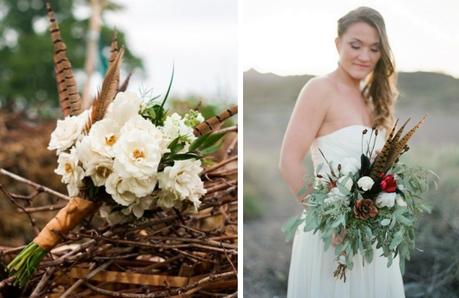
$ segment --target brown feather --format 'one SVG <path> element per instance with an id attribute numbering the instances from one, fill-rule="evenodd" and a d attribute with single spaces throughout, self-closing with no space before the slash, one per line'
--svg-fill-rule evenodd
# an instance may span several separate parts
<path id="1" fill-rule="evenodd" d="M 109 67 L 115 62 L 116 58 L 119 54 L 119 48 L 117 36 L 117 32 L 116 29 L 113 33 L 113 35 L 111 43 L 111 49 L 109 61 Z M 119 82 L 120 80 L 119 76 L 119 72 L 115 75 L 115 79 L 117 83 L 117 86 L 119 86 Z"/>
<path id="2" fill-rule="evenodd" d="M 210 118 L 206 120 L 195 126 L 194 130 L 194 134 L 197 136 L 203 135 L 213 130 L 214 130 L 222 123 L 227 119 L 236 114 L 238 109 L 237 104 L 229 109 L 226 110 L 222 112 L 218 115 Z"/>
<path id="3" fill-rule="evenodd" d="M 67 49 L 65 44 L 62 40 L 59 27 L 53 11 L 49 2 L 47 0 L 46 3 L 47 13 L 50 24 L 50 31 L 54 49 L 53 58 L 55 66 L 55 70 L 58 93 L 61 109 L 64 115 L 64 116 L 71 115 L 78 115 L 81 111 L 81 100 L 77 90 L 76 82 L 72 70 L 71 64 L 67 57 L 66 53 Z"/>
<path id="4" fill-rule="evenodd" d="M 84 132 L 88 133 L 93 123 L 100 120 L 104 117 L 106 110 L 108 106 L 117 94 L 118 84 L 116 78 L 119 74 L 122 57 L 124 53 L 124 49 L 121 49 L 114 62 L 108 69 L 103 82 L 102 87 L 97 97 L 94 101 L 92 105 L 92 110 L 90 118 L 85 126 Z"/>
<path id="5" fill-rule="evenodd" d="M 131 77 L 132 76 L 132 72 L 130 72 L 123 82 L 119 87 L 118 91 L 121 92 L 122 92 L 126 91 Z"/>
<path id="6" fill-rule="evenodd" d="M 398 159 L 405 149 L 408 142 L 414 134 L 419 127 L 423 124 L 426 119 L 426 116 L 422 116 L 424 117 L 405 135 L 395 146 L 394 151 L 387 163 L 387 169 L 391 167 L 395 161 L 396 160 Z"/>
<path id="7" fill-rule="evenodd" d="M 377 179 L 381 174 L 386 172 L 387 168 L 387 163 L 391 158 L 393 154 L 395 146 L 394 146 L 397 142 L 403 130 L 407 124 L 410 119 L 408 119 L 398 130 L 394 137 L 393 135 L 398 121 L 398 119 L 392 130 L 381 151 L 377 156 L 371 168 L 369 175 L 373 180 Z"/>

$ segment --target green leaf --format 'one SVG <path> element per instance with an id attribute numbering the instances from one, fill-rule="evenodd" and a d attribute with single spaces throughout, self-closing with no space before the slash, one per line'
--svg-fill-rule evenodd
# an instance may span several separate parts
<path id="1" fill-rule="evenodd" d="M 214 144 L 224 136 L 224 133 L 213 133 L 215 134 L 211 134 L 204 142 L 201 146 L 202 148 L 206 148 L 212 146 Z"/>
<path id="2" fill-rule="evenodd" d="M 387 218 L 384 219 L 380 221 L 381 226 L 386 226 L 390 224 L 391 220 Z"/>
<path id="3" fill-rule="evenodd" d="M 174 64 L 173 64 L 171 77 L 170 80 L 166 94 L 161 104 L 161 108 L 163 108 L 166 101 L 170 92 L 174 76 L 175 68 Z"/>
<path id="4" fill-rule="evenodd" d="M 180 135 L 179 137 L 177 137 L 169 144 L 167 148 L 172 150 L 173 147 L 177 145 L 180 139 Z"/>
<path id="5" fill-rule="evenodd" d="M 365 260 L 366 260 L 368 264 L 372 262 L 374 253 L 373 250 L 374 249 L 370 247 L 370 248 L 364 251 Z"/>
<path id="6" fill-rule="evenodd" d="M 192 142 L 189 148 L 190 153 L 191 152 L 194 151 L 200 147 L 206 140 L 210 135 L 210 133 L 200 136 Z"/>
<path id="7" fill-rule="evenodd" d="M 281 229 L 283 232 L 285 236 L 286 241 L 291 241 L 293 238 L 298 228 L 304 221 L 304 219 L 300 217 L 302 216 L 296 216 L 298 217 L 293 217 L 288 220 L 286 224 L 283 225 Z"/>
<path id="8" fill-rule="evenodd" d="M 175 154 L 170 156 L 170 159 L 175 160 L 179 160 L 196 159 L 200 159 L 200 156 L 196 154 L 192 153 L 183 153 L 181 154 Z"/>
<path id="9" fill-rule="evenodd" d="M 211 154 L 217 151 L 220 147 L 220 145 L 218 144 L 214 144 L 216 145 L 207 148 L 200 151 L 201 155 L 204 156 Z"/>

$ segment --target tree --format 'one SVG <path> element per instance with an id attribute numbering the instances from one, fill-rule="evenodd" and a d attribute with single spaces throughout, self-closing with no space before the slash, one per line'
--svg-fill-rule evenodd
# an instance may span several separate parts
<path id="1" fill-rule="evenodd" d="M 52 60 L 52 46 L 46 14 L 45 1 L 41 0 L 0 0 L 0 106 L 9 110 L 24 109 L 45 111 L 58 106 L 58 99 Z M 88 18 L 79 19 L 74 13 L 77 8 L 89 7 L 88 1 L 59 0 L 51 3 L 60 26 L 62 37 L 68 48 L 68 56 L 72 65 L 74 72 L 82 71 L 86 55 L 86 41 L 88 29 Z M 125 35 L 118 30 L 118 39 L 121 45 L 125 47 L 124 66 L 130 70 L 137 68 L 143 69 L 142 61 L 130 52 L 125 40 Z M 109 48 L 114 29 L 102 24 L 100 39 L 100 44 Z M 106 10 L 119 10 L 123 8 L 111 2 L 106 5 Z M 78 81 L 78 88 L 82 87 L 82 81 Z"/>

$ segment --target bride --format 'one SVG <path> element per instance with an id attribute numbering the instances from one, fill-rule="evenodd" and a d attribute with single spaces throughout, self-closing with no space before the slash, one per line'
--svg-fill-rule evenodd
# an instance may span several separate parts
<path id="1" fill-rule="evenodd" d="M 319 148 L 328 159 L 338 161 L 351 156 L 360 160 L 362 131 L 374 129 L 379 130 L 377 146 L 381 148 L 384 142 L 385 133 L 394 123 L 394 106 L 397 95 L 395 84 L 395 67 L 382 16 L 376 10 L 366 7 L 360 7 L 351 11 L 338 20 L 338 36 L 335 41 L 340 60 L 337 69 L 326 75 L 309 80 L 300 93 L 289 122 L 282 145 L 280 160 L 280 173 L 300 202 L 305 198 L 297 194 L 303 186 L 305 171 L 302 160 L 310 149 L 314 167 L 323 162 Z M 323 243 L 319 235 L 311 232 L 304 232 L 301 225 L 296 232 L 293 244 L 288 283 L 288 297 L 340 298 L 344 297 L 355 298 L 405 297 L 402 278 L 397 257 L 388 269 L 386 257 L 380 257 L 382 251 L 376 250 L 373 262 L 364 264 L 360 255 L 354 256 L 354 268 L 347 272 L 346 282 L 332 277 L 337 265 L 333 247 L 324 252 Z M 332 238 L 332 246 L 338 245 L 345 236 L 345 232 Z"/>

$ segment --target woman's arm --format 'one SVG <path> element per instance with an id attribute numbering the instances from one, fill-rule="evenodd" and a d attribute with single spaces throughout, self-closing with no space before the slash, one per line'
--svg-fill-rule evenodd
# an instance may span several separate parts
<path id="1" fill-rule="evenodd" d="M 294 108 L 286 130 L 281 148 L 279 166 L 281 175 L 288 185 L 290 189 L 300 202 L 305 197 L 296 195 L 304 184 L 305 169 L 303 163 L 304 158 L 317 134 L 325 118 L 329 104 L 329 99 L 328 95 L 331 90 L 330 83 L 323 79 L 311 79 L 303 88 L 300 93 Z"/>

